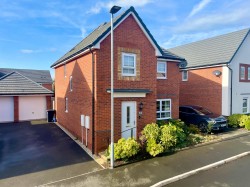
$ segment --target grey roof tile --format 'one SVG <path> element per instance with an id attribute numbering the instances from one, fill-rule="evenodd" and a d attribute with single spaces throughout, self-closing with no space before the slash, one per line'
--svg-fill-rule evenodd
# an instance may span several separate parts
<path id="1" fill-rule="evenodd" d="M 229 63 L 232 58 L 249 32 L 249 28 L 238 31 L 226 34 L 195 42 L 184 45 L 169 49 L 167 50 L 173 53 L 186 59 L 188 64 L 186 68 L 193 67 L 206 66 L 210 65 L 221 64 Z"/>
<path id="2" fill-rule="evenodd" d="M 8 74 L 13 72 L 17 72 L 30 79 L 34 81 L 34 82 L 41 83 L 51 83 L 53 82 L 51 77 L 50 72 L 49 70 L 39 70 L 23 69 L 18 69 L 4 68 L 0 68 L 0 77 L 1 77 Z"/>
<path id="3" fill-rule="evenodd" d="M 44 94 L 48 94 L 52 95 L 53 93 L 53 92 L 47 89 L 30 79 L 17 72 L 13 72 L 11 73 L 6 75 L 0 78 L 0 95 L 25 95 Z"/>

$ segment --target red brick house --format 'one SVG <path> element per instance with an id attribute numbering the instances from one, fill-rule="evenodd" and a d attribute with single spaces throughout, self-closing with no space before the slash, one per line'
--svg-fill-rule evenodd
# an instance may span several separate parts
<path id="1" fill-rule="evenodd" d="M 179 94 L 179 66 L 185 65 L 185 60 L 159 47 L 157 43 L 133 7 L 132 7 L 114 19 L 114 105 L 115 117 L 114 121 L 115 131 L 115 141 L 122 137 L 127 137 L 131 136 L 131 129 L 133 129 L 132 135 L 137 139 L 140 132 L 146 124 L 154 122 L 158 119 L 178 118 Z M 110 23 L 105 23 L 100 26 L 51 66 L 55 71 L 55 98 L 57 114 L 57 121 L 74 135 L 80 139 L 95 154 L 103 150 L 108 147 L 110 136 L 110 73 Z M 89 120 L 89 128 L 81 127 L 82 114 Z"/>
<path id="2" fill-rule="evenodd" d="M 198 105 L 203 106 L 209 109 L 214 113 L 227 116 L 234 113 L 250 113 L 250 38 L 249 29 L 244 29 L 238 31 L 203 40 L 170 49 L 168 50 L 186 59 L 187 61 L 187 66 L 182 68 L 182 80 L 180 86 L 180 105 Z"/>

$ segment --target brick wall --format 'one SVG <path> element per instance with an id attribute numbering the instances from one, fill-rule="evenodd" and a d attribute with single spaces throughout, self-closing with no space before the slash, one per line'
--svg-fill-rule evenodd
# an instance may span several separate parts
<path id="1" fill-rule="evenodd" d="M 92 123 L 92 79 L 91 75 L 92 69 L 92 57 L 91 53 L 81 57 L 66 64 L 66 78 L 64 75 L 64 67 L 63 65 L 55 69 L 55 105 L 57 113 L 57 119 L 60 124 L 70 131 L 70 132 L 81 140 L 82 138 L 81 128 L 80 121 L 80 116 L 81 114 L 85 115 L 90 116 L 90 128 L 88 131 L 88 146 L 91 151 L 92 141 L 91 143 Z M 69 79 L 72 74 L 72 87 L 74 89 L 70 92 L 69 85 Z M 68 112 L 65 112 L 65 100 L 66 96 L 68 99 Z M 84 139 L 84 143 L 87 141 L 85 136 L 86 132 L 86 128 L 83 128 Z"/>
<path id="2" fill-rule="evenodd" d="M 173 107 L 172 109 L 173 117 L 178 117 L 178 112 L 176 106 L 178 106 L 178 76 L 176 63 L 169 63 L 169 69 L 168 73 L 169 79 L 166 83 L 157 83 L 156 75 L 157 59 L 155 55 L 155 50 L 142 31 L 130 14 L 114 31 L 114 89 L 148 89 L 152 91 L 144 97 L 138 98 L 133 97 L 127 98 L 115 98 L 115 117 L 114 121 L 115 131 L 115 140 L 117 141 L 121 136 L 121 107 L 123 101 L 135 101 L 136 105 L 137 137 L 145 125 L 156 121 L 156 99 L 160 97 L 162 93 L 164 97 L 172 98 Z M 55 98 L 58 122 L 81 140 L 80 114 L 84 114 L 90 116 L 90 129 L 88 132 L 88 146 L 91 151 L 92 115 L 91 116 L 92 104 L 91 100 L 92 94 L 92 75 L 91 52 L 77 59 L 72 61 L 66 65 L 67 72 L 67 76 L 64 78 L 64 66 L 57 67 L 55 71 Z M 110 141 L 110 94 L 105 90 L 110 89 L 110 35 L 100 43 L 100 49 L 95 51 L 95 120 L 95 154 L 106 149 Z M 136 70 L 137 76 L 133 78 L 129 77 L 121 77 L 121 56 L 122 52 L 136 52 L 137 64 Z M 73 74 L 73 92 L 69 90 L 69 76 Z M 141 102 L 143 103 L 142 117 L 139 120 L 138 109 Z M 67 112 L 65 112 L 65 97 L 68 97 L 69 107 Z M 84 144 L 85 142 L 85 128 L 83 133 Z M 159 92 L 157 97 L 157 89 L 159 86 Z"/>
<path id="3" fill-rule="evenodd" d="M 171 108 L 172 118 L 177 119 L 179 118 L 179 88 L 180 84 L 179 79 L 179 68 L 177 62 L 173 62 L 169 61 L 167 63 L 167 79 L 157 79 L 157 99 L 171 99 Z"/>
<path id="4" fill-rule="evenodd" d="M 19 120 L 19 96 L 13 96 L 14 102 L 14 122 L 18 122 Z"/>
<path id="5" fill-rule="evenodd" d="M 222 68 L 220 67 L 213 67 L 215 68 L 210 68 L 193 70 L 189 70 L 188 73 L 188 81 L 181 81 L 180 90 L 180 105 L 199 105 L 207 108 L 213 112 L 213 113 L 221 115 L 222 111 L 222 76 L 217 78 L 214 74 L 213 76 L 213 71 L 218 70 L 222 72 Z"/>
<path id="6" fill-rule="evenodd" d="M 115 118 L 114 122 L 116 138 L 117 141 L 121 136 L 121 105 L 122 101 L 136 101 L 137 105 L 136 107 L 137 111 L 137 136 L 144 126 L 149 123 L 156 121 L 156 95 L 157 91 L 156 84 L 156 64 L 157 60 L 155 54 L 155 50 L 142 31 L 132 16 L 130 16 L 125 20 L 115 29 L 114 34 L 114 89 L 149 89 L 153 91 L 144 98 L 115 98 Z M 103 150 L 107 147 L 107 143 L 110 136 L 110 94 L 105 91 L 110 88 L 110 35 L 101 43 L 101 47 L 97 54 L 97 85 L 96 120 L 96 152 Z M 133 78 L 129 77 L 121 77 L 121 52 L 133 52 L 138 55 L 136 57 L 139 62 L 137 62 L 137 76 Z M 143 101 L 143 114 L 140 120 L 138 116 L 138 104 Z"/>
<path id="7" fill-rule="evenodd" d="M 50 83 L 46 83 L 41 85 L 46 88 L 47 88 L 47 89 L 52 91 L 52 84 Z"/>

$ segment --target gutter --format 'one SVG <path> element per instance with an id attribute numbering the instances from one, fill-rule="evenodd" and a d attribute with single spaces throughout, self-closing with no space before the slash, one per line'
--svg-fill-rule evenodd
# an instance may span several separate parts
<path id="1" fill-rule="evenodd" d="M 94 152 L 95 148 L 95 133 L 94 135 L 95 129 L 95 70 L 94 72 L 95 68 L 95 66 L 94 68 L 95 64 L 94 55 L 92 50 L 90 46 L 89 49 L 90 53 L 91 51 L 92 57 L 92 154 L 94 154 L 95 150 Z"/>
<path id="2" fill-rule="evenodd" d="M 232 115 L 232 97 L 233 83 L 233 69 L 230 68 L 229 63 L 227 66 L 230 71 L 230 115 Z"/>

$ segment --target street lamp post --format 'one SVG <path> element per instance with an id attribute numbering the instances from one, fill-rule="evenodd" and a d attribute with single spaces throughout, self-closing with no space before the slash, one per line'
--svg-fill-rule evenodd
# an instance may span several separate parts
<path id="1" fill-rule="evenodd" d="M 110 155 L 111 167 L 113 170 L 114 166 L 114 88 L 113 84 L 114 80 L 114 54 L 113 47 L 114 43 L 113 34 L 113 15 L 119 11 L 122 8 L 118 6 L 114 6 L 110 9 L 111 17 L 111 150 Z"/>

